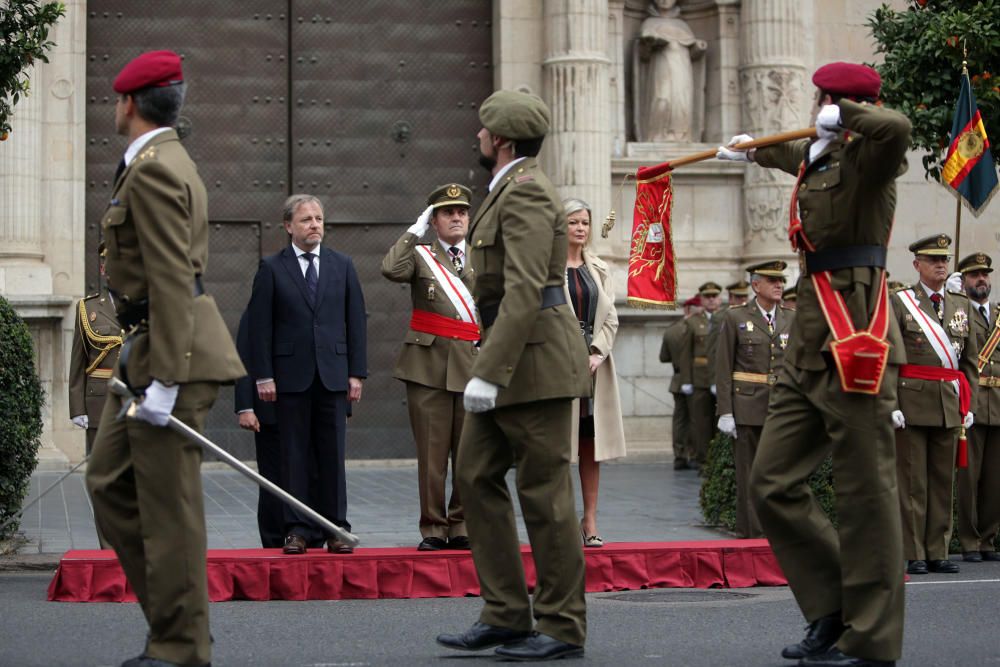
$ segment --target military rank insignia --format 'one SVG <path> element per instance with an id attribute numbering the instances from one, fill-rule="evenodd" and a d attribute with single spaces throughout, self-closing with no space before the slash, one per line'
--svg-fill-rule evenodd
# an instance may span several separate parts
<path id="1" fill-rule="evenodd" d="M 752 322 L 746 322 L 746 331 L 750 332 L 751 333 L 755 330 Z"/>
<path id="2" fill-rule="evenodd" d="M 436 287 L 434 282 L 431 282 L 427 289 L 427 301 L 436 301 Z"/>
<path id="3" fill-rule="evenodd" d="M 969 331 L 969 324 L 967 315 L 965 311 L 959 309 L 953 316 L 948 325 L 951 335 L 963 337 L 967 336 Z"/>

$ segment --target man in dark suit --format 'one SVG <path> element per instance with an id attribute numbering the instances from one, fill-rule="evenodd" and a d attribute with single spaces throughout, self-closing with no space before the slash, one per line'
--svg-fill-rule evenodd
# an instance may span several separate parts
<path id="1" fill-rule="evenodd" d="M 281 467 L 280 444 L 275 406 L 273 402 L 263 402 L 257 394 L 252 377 L 248 375 L 238 380 L 235 385 L 234 410 L 237 414 L 240 428 L 254 432 L 256 459 L 259 473 L 272 482 L 280 486 L 280 471 Z M 276 496 L 259 487 L 257 518 L 262 547 L 267 548 L 282 548 L 284 541 L 284 531 L 283 504 Z M 241 317 L 236 342 L 238 352 L 245 366 L 249 366 L 251 362 L 251 351 L 247 309 Z"/>
<path id="2" fill-rule="evenodd" d="M 346 420 L 350 404 L 361 399 L 363 380 L 366 376 L 366 315 L 362 289 L 350 257 L 321 246 L 324 233 L 322 203 L 313 195 L 297 194 L 286 199 L 283 215 L 284 227 L 290 238 L 290 246 L 260 262 L 248 308 L 251 334 L 251 372 L 261 401 L 278 403 L 282 487 L 338 525 L 350 531 L 346 516 L 345 450 Z M 285 554 L 302 554 L 310 540 L 325 538 L 331 553 L 350 553 L 353 549 L 332 536 L 323 534 L 317 526 L 293 508 L 284 505 Z"/>

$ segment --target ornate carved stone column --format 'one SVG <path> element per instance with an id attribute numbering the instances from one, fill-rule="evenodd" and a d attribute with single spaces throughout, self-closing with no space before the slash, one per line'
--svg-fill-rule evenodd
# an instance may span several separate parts
<path id="1" fill-rule="evenodd" d="M 610 108 L 609 59 L 607 53 L 608 21 L 608 0 L 545 0 L 545 57 L 543 63 L 545 97 L 551 108 L 553 116 L 546 155 L 545 168 L 561 195 L 580 197 L 592 205 L 595 240 L 600 241 L 599 228 L 610 206 L 610 163 L 612 118 Z"/>
<path id="2" fill-rule="evenodd" d="M 808 95 L 806 85 L 808 32 L 803 20 L 805 0 L 743 0 L 741 11 L 742 37 L 740 80 L 743 98 L 742 124 L 745 131 L 755 137 L 803 127 L 808 123 Z M 790 255 L 786 234 L 789 202 L 794 179 L 775 170 L 751 167 L 746 170 L 744 185 L 745 214 L 744 241 L 744 262 Z"/>

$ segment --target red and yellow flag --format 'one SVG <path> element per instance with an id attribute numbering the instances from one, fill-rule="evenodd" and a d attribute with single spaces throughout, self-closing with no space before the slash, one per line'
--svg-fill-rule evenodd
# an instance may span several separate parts
<path id="1" fill-rule="evenodd" d="M 670 222 L 673 199 L 670 162 L 655 166 L 640 168 L 637 174 L 637 183 L 627 281 L 627 300 L 630 305 L 641 308 L 674 308 L 676 298 L 676 269 Z"/>
<path id="2" fill-rule="evenodd" d="M 991 154 L 989 140 L 970 83 L 967 70 L 963 69 L 960 93 L 954 117 L 950 143 L 941 176 L 942 183 L 957 196 L 977 218 L 988 204 L 998 187 L 997 171 Z"/>

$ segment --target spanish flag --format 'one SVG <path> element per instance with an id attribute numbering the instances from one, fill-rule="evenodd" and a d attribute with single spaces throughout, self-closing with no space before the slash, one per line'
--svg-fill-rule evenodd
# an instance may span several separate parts
<path id="1" fill-rule="evenodd" d="M 985 209 L 998 187 L 997 169 L 990 151 L 988 137 L 972 91 L 967 69 L 963 67 L 961 89 L 954 116 L 951 139 L 941 176 L 942 183 L 957 196 L 976 217 Z"/>

